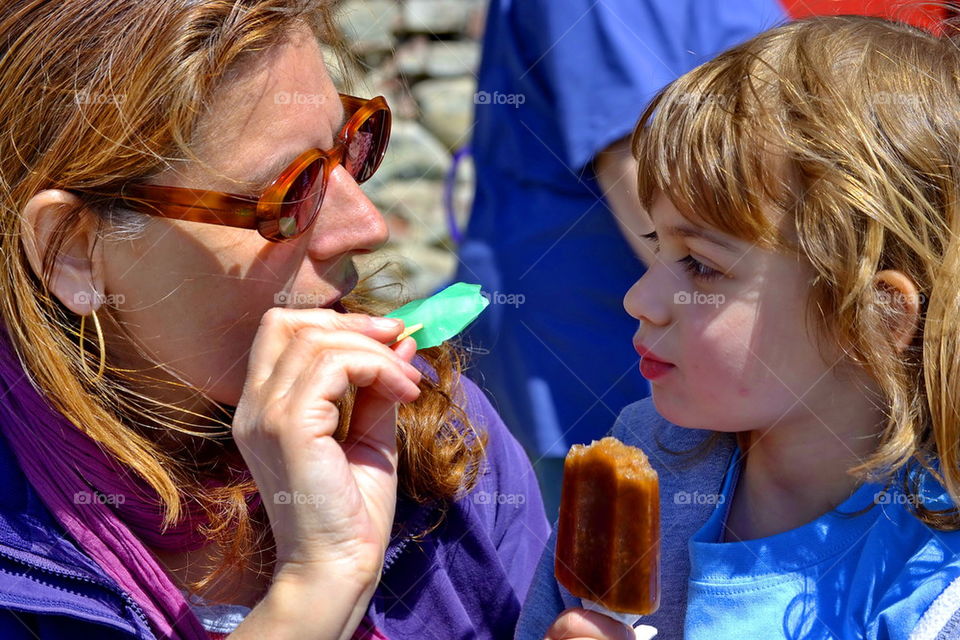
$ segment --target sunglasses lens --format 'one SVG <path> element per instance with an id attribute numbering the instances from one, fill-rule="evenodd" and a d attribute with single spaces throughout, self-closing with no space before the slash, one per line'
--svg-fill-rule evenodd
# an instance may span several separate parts
<path id="1" fill-rule="evenodd" d="M 279 231 L 283 237 L 289 237 L 296 236 L 304 232 L 312 223 L 319 209 L 323 196 L 324 187 L 322 179 L 324 162 L 323 158 L 318 158 L 305 167 L 293 180 L 285 196 L 280 208 Z"/>
<path id="2" fill-rule="evenodd" d="M 343 165 L 359 184 L 370 178 L 378 168 L 384 156 L 389 138 L 390 128 L 390 120 L 388 111 L 382 109 L 376 111 L 369 116 L 348 139 Z"/>

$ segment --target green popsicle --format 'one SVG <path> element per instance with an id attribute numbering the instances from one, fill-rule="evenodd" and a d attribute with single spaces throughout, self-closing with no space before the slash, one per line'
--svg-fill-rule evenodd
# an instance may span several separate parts
<path id="1" fill-rule="evenodd" d="M 402 319 L 408 328 L 421 323 L 424 326 L 413 334 L 419 349 L 436 346 L 458 334 L 477 317 L 489 305 L 489 300 L 482 295 L 480 285 L 461 283 L 454 283 L 431 297 L 413 301 L 385 315 L 386 317 Z"/>

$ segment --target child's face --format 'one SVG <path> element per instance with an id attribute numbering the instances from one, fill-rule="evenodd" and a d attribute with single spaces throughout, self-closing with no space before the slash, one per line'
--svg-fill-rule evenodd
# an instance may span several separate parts
<path id="1" fill-rule="evenodd" d="M 705 238 L 677 236 L 670 227 L 705 228 L 683 217 L 666 196 L 659 194 L 650 211 L 659 244 L 657 259 L 627 293 L 624 302 L 627 312 L 641 322 L 633 343 L 673 366 L 656 369 L 641 363 L 641 371 L 650 378 L 655 408 L 667 419 L 682 426 L 732 432 L 762 429 L 783 422 L 808 421 L 810 414 L 837 402 L 841 388 L 833 367 L 841 357 L 838 349 L 818 348 L 813 325 L 807 322 L 807 301 L 814 272 L 809 263 L 783 253 L 764 249 L 710 228 L 706 233 L 730 245 L 727 249 Z"/>

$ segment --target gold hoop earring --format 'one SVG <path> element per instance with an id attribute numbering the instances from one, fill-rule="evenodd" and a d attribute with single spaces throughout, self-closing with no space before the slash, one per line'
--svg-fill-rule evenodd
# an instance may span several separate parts
<path id="1" fill-rule="evenodd" d="M 98 339 L 98 343 L 100 350 L 100 354 L 98 370 L 93 382 L 99 382 L 102 378 L 105 367 L 105 344 L 100 323 L 95 310 L 91 310 Z M 89 375 L 89 368 L 86 362 L 84 344 L 85 322 L 87 315 L 81 316 L 79 343 L 81 354 L 81 359 L 84 368 Z"/>

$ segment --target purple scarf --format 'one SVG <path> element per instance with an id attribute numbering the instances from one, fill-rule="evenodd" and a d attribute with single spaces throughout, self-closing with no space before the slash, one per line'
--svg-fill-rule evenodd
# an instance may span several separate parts
<path id="1" fill-rule="evenodd" d="M 204 522 L 205 516 L 197 503 L 185 500 L 186 516 L 175 526 L 161 533 L 162 514 L 157 496 L 135 475 L 124 471 L 105 451 L 51 406 L 31 383 L 13 350 L 6 331 L 0 327 L 0 392 L 4 393 L 0 407 L 0 424 L 28 480 L 55 517 L 82 547 L 143 609 L 155 633 L 160 637 L 178 640 L 206 640 L 208 636 L 181 593 L 144 543 L 156 548 L 180 550 L 200 548 L 206 542 L 197 532 L 198 524 Z"/>
<path id="2" fill-rule="evenodd" d="M 161 533 L 162 513 L 158 497 L 143 481 L 123 468 L 94 441 L 82 433 L 65 417 L 53 408 L 32 384 L 14 352 L 5 328 L 0 328 L 0 426 L 28 480 L 52 514 L 76 540 L 84 551 L 142 607 L 155 634 L 173 640 L 208 640 L 210 636 L 193 613 L 188 602 L 144 543 L 158 549 L 191 550 L 203 547 L 207 540 L 197 531 L 208 518 L 196 501 L 184 501 L 185 516 L 167 531 Z M 387 640 L 366 617 L 353 636 L 360 640 Z M 259 493 L 247 498 L 252 513 L 260 504 Z"/>

